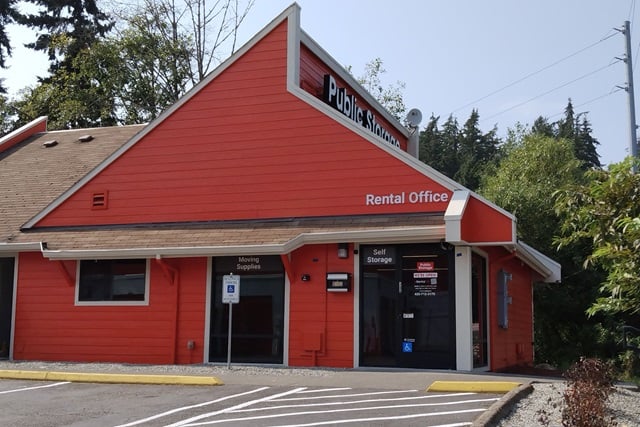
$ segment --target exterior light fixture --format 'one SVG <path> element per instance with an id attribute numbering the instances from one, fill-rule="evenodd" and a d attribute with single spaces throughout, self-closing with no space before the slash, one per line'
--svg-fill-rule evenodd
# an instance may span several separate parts
<path id="1" fill-rule="evenodd" d="M 349 253 L 348 251 L 349 245 L 346 243 L 339 243 L 338 245 L 337 254 L 338 258 L 345 259 L 349 257 Z"/>

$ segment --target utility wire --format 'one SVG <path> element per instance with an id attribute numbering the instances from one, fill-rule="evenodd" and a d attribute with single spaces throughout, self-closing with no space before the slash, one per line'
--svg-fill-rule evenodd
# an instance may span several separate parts
<path id="1" fill-rule="evenodd" d="M 578 104 L 574 106 L 574 110 L 594 102 L 612 95 L 622 90 L 624 90 L 623 88 L 617 87 L 617 88 L 599 96 L 586 101 L 580 104 Z M 564 112 L 561 112 L 557 113 L 547 117 L 547 119 L 550 119 L 561 115 L 565 113 Z"/>
<path id="2" fill-rule="evenodd" d="M 494 114 L 487 117 L 482 120 L 483 121 L 496 117 L 514 109 L 515 109 L 535 100 L 567 86 L 575 82 L 590 76 L 599 72 L 607 68 L 620 61 L 621 60 L 617 60 L 610 63 L 591 72 L 585 74 L 577 78 L 563 84 L 545 92 L 531 98 L 518 104 L 512 106 L 506 109 Z"/>
<path id="3" fill-rule="evenodd" d="M 470 106 L 513 86 L 527 79 L 559 64 L 591 48 L 597 45 L 618 34 L 615 32 L 583 48 L 536 71 L 532 72 L 517 80 L 480 98 L 479 98 L 453 110 L 450 115 Z"/>

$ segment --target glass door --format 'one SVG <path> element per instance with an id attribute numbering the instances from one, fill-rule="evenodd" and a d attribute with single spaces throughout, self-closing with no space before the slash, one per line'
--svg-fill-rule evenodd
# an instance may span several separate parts
<path id="1" fill-rule="evenodd" d="M 209 362 L 223 362 L 227 360 L 229 304 L 222 303 L 222 288 L 223 276 L 232 273 L 240 277 L 240 302 L 233 305 L 232 316 L 232 342 L 231 361 L 243 363 L 268 363 L 283 364 L 284 310 L 284 270 L 279 256 L 242 256 L 240 257 L 219 257 L 214 260 L 214 271 L 211 307 Z"/>
<path id="2" fill-rule="evenodd" d="M 365 366 L 387 366 L 425 368 L 455 368 L 455 323 L 453 289 L 453 274 L 448 266 L 452 265 L 452 253 L 438 245 L 361 246 L 361 274 L 363 278 L 361 285 L 361 350 L 360 365 Z"/>

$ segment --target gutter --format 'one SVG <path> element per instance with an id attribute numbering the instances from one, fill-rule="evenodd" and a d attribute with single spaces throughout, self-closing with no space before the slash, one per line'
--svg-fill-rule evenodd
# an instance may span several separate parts
<path id="1" fill-rule="evenodd" d="M 324 244 L 345 242 L 370 243 L 381 243 L 390 242 L 401 243 L 420 242 L 426 239 L 442 239 L 445 235 L 445 226 L 433 226 L 395 229 L 344 231 L 333 232 L 303 233 L 281 244 L 212 246 L 160 247 L 152 248 L 93 249 L 49 250 L 44 243 L 36 248 L 42 250 L 43 256 L 51 260 L 74 259 L 108 259 L 141 258 L 174 257 L 248 255 L 278 255 L 287 254 L 307 244 Z"/>
<path id="2" fill-rule="evenodd" d="M 25 243 L 0 243 L 0 253 L 8 252 L 7 253 L 27 251 L 40 251 L 42 243 L 40 242 L 27 242 Z"/>

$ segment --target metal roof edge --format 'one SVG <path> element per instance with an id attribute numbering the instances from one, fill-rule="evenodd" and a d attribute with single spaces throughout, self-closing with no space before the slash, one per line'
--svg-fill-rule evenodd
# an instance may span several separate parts
<path id="1" fill-rule="evenodd" d="M 545 283 L 560 283 L 562 278 L 561 273 L 561 264 L 521 241 L 518 241 L 515 246 L 516 248 L 516 256 L 520 259 L 525 262 L 543 276 Z"/>

